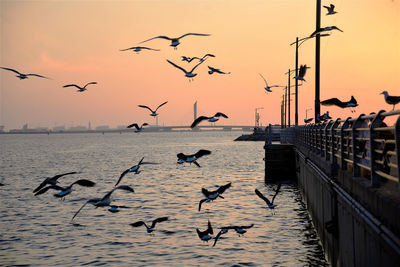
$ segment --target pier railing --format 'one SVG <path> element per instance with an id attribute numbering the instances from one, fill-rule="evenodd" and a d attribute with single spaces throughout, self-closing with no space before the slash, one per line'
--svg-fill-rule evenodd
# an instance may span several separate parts
<path id="1" fill-rule="evenodd" d="M 356 118 L 352 118 L 332 120 L 322 123 L 312 124 L 284 129 L 290 133 L 285 136 L 293 136 L 291 133 L 295 132 L 294 138 L 290 138 L 280 141 L 291 143 L 304 148 L 311 152 L 325 158 L 326 161 L 330 161 L 335 168 L 352 171 L 354 177 L 365 177 L 370 179 L 371 185 L 378 188 L 383 180 L 390 180 L 396 182 L 400 191 L 400 185 L 399 181 L 400 173 L 400 110 L 387 112 L 383 110 L 376 114 L 362 115 Z M 389 127 L 384 121 L 396 121 Z"/>

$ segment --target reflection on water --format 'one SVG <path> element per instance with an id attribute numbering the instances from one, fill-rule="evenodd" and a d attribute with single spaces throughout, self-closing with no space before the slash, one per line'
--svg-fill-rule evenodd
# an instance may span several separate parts
<path id="1" fill-rule="evenodd" d="M 91 266 L 108 265 L 137 266 L 169 265 L 192 266 L 206 265 L 239 266 L 293 266 L 326 265 L 321 247 L 298 191 L 295 185 L 282 185 L 281 191 L 275 199 L 276 209 L 272 212 L 254 193 L 255 187 L 267 196 L 273 195 L 273 185 L 264 185 L 263 142 L 232 142 L 239 133 L 213 132 L 182 133 L 95 134 L 13 135 L 1 135 L 1 171 L 0 182 L 6 184 L 0 188 L 0 210 L 2 217 L 0 224 L 0 265 L 38 265 L 47 266 L 59 264 L 66 266 L 87 265 Z M 116 213 L 109 212 L 107 208 L 96 208 L 88 204 L 70 224 L 71 216 L 90 198 L 101 197 L 113 187 L 122 171 L 136 164 L 141 158 L 161 164 L 142 166 L 140 175 L 127 174 L 121 183 L 135 188 L 135 193 L 117 191 L 112 194 L 113 204 L 127 206 Z M 35 197 L 31 191 L 46 177 L 69 171 L 80 171 L 82 173 L 59 178 L 60 185 L 67 185 L 78 179 L 90 179 L 98 184 L 92 188 L 78 187 L 63 201 L 54 197 L 51 192 Z M 205 230 L 209 219 L 217 234 L 220 226 L 255 224 L 242 236 L 231 230 L 222 236 L 214 248 L 212 240 L 203 243 L 198 237 L 195 229 Z M 223 197 L 202 205 L 202 209 L 198 213 L 198 203 L 203 198 L 201 187 L 211 190 L 232 181 L 232 186 L 224 192 Z M 200 168 L 190 164 L 176 165 L 176 153 L 192 154 L 201 149 L 211 150 L 213 154 L 199 158 Z M 157 224 L 155 232 L 148 234 L 145 227 L 132 227 L 128 224 L 141 220 L 147 222 L 168 215 L 168 221 Z"/>

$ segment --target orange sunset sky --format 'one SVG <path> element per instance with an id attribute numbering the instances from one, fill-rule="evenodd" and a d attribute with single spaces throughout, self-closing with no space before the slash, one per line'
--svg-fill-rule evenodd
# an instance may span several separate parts
<path id="1" fill-rule="evenodd" d="M 262 73 L 270 84 L 286 85 L 288 80 L 284 73 L 290 68 L 294 68 L 295 48 L 289 45 L 297 37 L 306 37 L 315 30 L 315 0 L 243 0 L 221 1 L 217 0 L 99 1 L 40 1 L 0 0 L 1 45 L 0 66 L 18 70 L 23 73 L 37 73 L 51 78 L 51 80 L 36 77 L 20 80 L 10 71 L 0 70 L 0 123 L 8 129 L 21 128 L 26 122 L 31 127 L 42 126 L 46 127 L 80 125 L 108 125 L 112 127 L 134 123 L 155 123 L 148 111 L 138 107 L 139 103 L 153 107 L 167 100 L 169 102 L 159 110 L 159 125 L 189 125 L 193 120 L 193 103 L 198 100 L 198 115 L 212 115 L 219 110 L 230 117 L 218 123 L 228 125 L 254 125 L 254 108 L 265 107 L 260 112 L 262 124 L 280 123 L 280 108 L 283 90 L 275 87 L 272 93 L 264 91 L 264 82 L 258 73 Z M 335 4 L 338 13 L 328 17 L 323 7 L 321 26 L 337 26 L 345 32 L 332 31 L 331 36 L 321 38 L 321 100 L 334 97 L 347 101 L 353 94 L 359 103 L 355 113 L 335 107 L 329 107 L 332 118 L 354 116 L 361 114 L 392 109 L 380 94 L 385 89 L 392 95 L 400 95 L 400 0 L 322 0 L 322 5 Z M 305 109 L 314 107 L 315 39 L 310 39 L 299 48 L 299 63 L 311 67 L 305 77 L 306 81 L 299 90 L 299 123 L 305 118 Z M 122 52 L 118 50 L 138 45 L 142 41 L 160 35 L 177 37 L 190 32 L 212 34 L 207 37 L 190 36 L 183 38 L 177 50 L 169 46 L 170 41 L 157 39 L 141 44 L 162 51 Z M 215 54 L 216 58 L 210 58 L 195 70 L 197 75 L 192 83 L 184 77 L 184 73 L 167 63 L 168 59 L 189 70 L 193 64 L 181 61 L 180 56 L 202 56 L 207 53 Z M 62 88 L 63 85 L 75 83 L 80 85 L 97 80 L 97 85 L 88 86 L 88 90 L 80 94 L 75 88 Z M 232 73 L 229 75 L 209 75 L 207 65 Z M 294 122 L 294 102 L 291 121 Z M 329 109 L 322 106 L 321 113 Z"/>

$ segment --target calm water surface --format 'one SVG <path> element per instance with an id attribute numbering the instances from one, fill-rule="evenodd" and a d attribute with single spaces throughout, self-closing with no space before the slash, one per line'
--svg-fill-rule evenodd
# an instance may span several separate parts
<path id="1" fill-rule="evenodd" d="M 52 266 L 56 265 L 71 266 L 87 265 L 92 266 L 164 266 L 168 264 L 174 266 L 293 266 L 327 265 L 296 185 L 283 185 L 275 201 L 278 206 L 273 212 L 253 193 L 256 187 L 267 196 L 273 195 L 273 185 L 264 185 L 264 151 L 262 142 L 232 142 L 241 133 L 235 132 L 180 132 L 176 133 L 74 134 L 33 135 L 0 135 L 1 155 L 0 181 L 6 185 L 0 188 L 0 265 Z M 143 157 L 148 161 L 160 162 L 158 165 L 143 165 L 139 175 L 127 174 L 120 184 L 131 185 L 135 190 L 135 194 L 117 190 L 113 195 L 114 203 L 131 207 L 112 214 L 105 208 L 97 208 L 87 205 L 74 220 L 74 224 L 70 223 L 72 216 L 88 198 L 101 197 L 113 187 L 122 171 L 136 164 Z M 90 179 L 98 184 L 92 188 L 77 187 L 64 201 L 54 198 L 51 191 L 37 197 L 31 192 L 44 178 L 71 171 L 80 171 L 80 174 L 66 176 L 59 179 L 61 187 L 79 179 Z M 240 236 L 233 231 L 226 233 L 213 248 L 213 241 L 203 242 L 197 236 L 196 229 L 205 230 L 209 219 L 217 233 L 219 226 L 255 224 L 246 234 Z M 225 198 L 203 204 L 201 212 L 198 212 L 198 201 L 203 198 L 201 191 L 202 187 L 212 190 L 231 181 L 233 185 L 223 194 Z M 213 153 L 198 160 L 202 168 L 191 165 L 176 165 L 176 153 L 192 154 L 200 149 L 209 149 Z M 153 234 L 147 234 L 145 227 L 133 228 L 128 224 L 140 220 L 148 222 L 160 216 L 168 216 L 170 220 L 158 224 Z"/>

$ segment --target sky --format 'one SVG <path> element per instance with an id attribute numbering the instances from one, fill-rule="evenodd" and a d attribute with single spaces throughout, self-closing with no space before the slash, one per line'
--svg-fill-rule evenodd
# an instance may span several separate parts
<path id="1" fill-rule="evenodd" d="M 92 126 L 107 125 L 113 127 L 134 123 L 156 123 L 147 111 L 137 105 L 156 107 L 165 101 L 169 103 L 159 109 L 159 125 L 190 125 L 193 120 L 193 103 L 197 101 L 198 115 L 210 116 L 219 111 L 230 117 L 217 123 L 224 125 L 254 125 L 255 108 L 264 108 L 259 110 L 262 125 L 279 123 L 283 90 L 275 87 L 271 93 L 266 92 L 260 72 L 270 84 L 287 85 L 288 78 L 285 72 L 295 67 L 295 47 L 290 45 L 295 39 L 309 36 L 315 29 L 316 0 L 264 0 L 228 1 L 214 0 L 192 1 L 184 0 L 110 1 L 47 1 L 0 0 L 0 66 L 15 69 L 23 73 L 41 74 L 52 79 L 33 77 L 23 80 L 18 79 L 13 72 L 0 69 L 0 125 L 4 125 L 6 130 L 20 128 L 26 123 L 31 127 L 43 127 L 88 125 L 89 120 Z M 396 0 L 322 0 L 322 5 L 335 4 L 338 14 L 326 16 L 326 10 L 322 8 L 321 26 L 337 26 L 344 32 L 332 31 L 330 36 L 321 38 L 321 101 L 334 96 L 346 102 L 353 94 L 359 104 L 355 113 L 335 107 L 321 107 L 321 113 L 328 110 L 333 118 L 343 118 L 392 109 L 380 94 L 384 89 L 392 95 L 400 95 L 400 1 Z M 310 39 L 299 47 L 299 64 L 307 64 L 306 82 L 299 88 L 299 123 L 304 121 L 306 109 L 314 108 L 315 84 L 315 39 Z M 215 54 L 215 58 L 209 58 L 194 71 L 198 74 L 190 83 L 182 71 L 167 63 L 167 59 L 189 70 L 195 63 L 181 62 L 181 56 L 200 57 L 207 53 Z M 141 44 L 140 42 L 159 35 L 177 37 L 189 32 L 211 34 L 211 36 L 188 36 L 181 39 L 181 43 L 175 51 L 167 40 L 157 39 Z M 62 88 L 67 84 L 83 85 L 94 80 L 99 84 L 89 85 L 87 91 L 80 93 L 74 88 Z M 142 51 L 138 53 L 119 50 L 139 45 L 150 47 L 162 51 Z M 208 74 L 208 65 L 232 73 L 228 75 Z M 294 102 L 291 106 L 291 122 L 294 123 Z M 309 118 L 314 111 L 308 111 Z"/>

